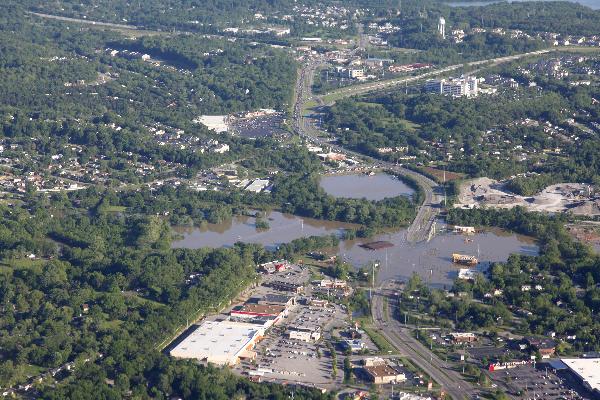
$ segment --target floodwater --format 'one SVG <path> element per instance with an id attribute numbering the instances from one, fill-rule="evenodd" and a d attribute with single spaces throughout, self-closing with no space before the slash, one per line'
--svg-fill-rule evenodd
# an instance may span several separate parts
<path id="1" fill-rule="evenodd" d="M 381 281 L 391 278 L 407 280 L 414 272 L 418 272 L 428 284 L 435 287 L 450 286 L 457 275 L 459 268 L 466 268 L 452 263 L 451 258 L 452 253 L 458 253 L 476 256 L 480 261 L 477 270 L 484 272 L 492 262 L 506 261 L 510 254 L 515 253 L 526 255 L 538 255 L 538 248 L 533 239 L 497 229 L 493 229 L 470 236 L 451 233 L 443 233 L 436 236 L 430 241 L 416 244 L 411 244 L 406 241 L 406 231 L 402 230 L 386 234 L 378 235 L 372 238 L 341 242 L 339 252 L 340 256 L 346 261 L 355 266 L 367 266 L 374 262 L 379 264 L 377 278 Z M 388 241 L 392 243 L 393 247 L 374 251 L 363 248 L 359 244 L 377 240 Z"/>
<path id="2" fill-rule="evenodd" d="M 236 216 L 228 221 L 218 224 L 206 224 L 200 227 L 178 227 L 174 228 L 176 232 L 183 235 L 183 239 L 172 242 L 172 248 L 194 248 L 209 247 L 214 248 L 231 246 L 236 242 L 254 243 L 261 244 L 271 250 L 276 249 L 277 245 L 290 242 L 298 238 L 312 236 L 322 236 L 330 234 L 335 234 L 341 237 L 345 229 L 358 227 L 357 225 L 332 221 L 326 221 L 300 217 L 274 211 L 269 213 L 266 219 L 269 225 L 269 230 L 257 230 L 255 226 L 256 218 L 247 216 Z"/>
<path id="3" fill-rule="evenodd" d="M 490 0 L 488 1 L 453 1 L 446 3 L 448 5 L 452 7 L 462 7 L 481 6 L 485 6 L 491 4 L 503 2 L 502 0 Z M 566 0 L 574 3 L 578 3 L 582 5 L 596 10 L 600 9 L 600 0 Z M 514 2 L 531 1 L 531 0 L 511 0 L 507 2 Z M 532 0 L 534 1 L 551 1 L 549 0 Z"/>
<path id="4" fill-rule="evenodd" d="M 414 190 L 395 176 L 384 173 L 377 173 L 373 175 L 369 175 L 362 173 L 355 173 L 357 174 L 329 175 L 321 176 L 320 186 L 329 194 L 335 197 L 342 198 L 354 198 L 358 199 L 363 198 L 374 201 L 381 200 L 387 197 L 406 196 L 411 196 L 414 192 Z"/>
<path id="5" fill-rule="evenodd" d="M 537 255 L 538 248 L 532 239 L 500 230 L 491 230 L 471 236 L 466 236 L 450 233 L 444 233 L 436 236 L 428 243 L 411 244 L 406 241 L 406 229 L 402 229 L 367 239 L 359 239 L 340 242 L 339 248 L 329 249 L 327 253 L 340 255 L 343 259 L 357 268 L 379 262 L 378 280 L 393 279 L 408 279 L 414 272 L 418 272 L 429 285 L 435 287 L 450 287 L 460 267 L 451 262 L 451 254 L 455 252 L 477 256 L 481 262 L 477 268 L 482 271 L 488 268 L 490 262 L 506 261 L 510 254 Z M 341 236 L 344 230 L 355 226 L 348 224 L 304 218 L 272 211 L 268 216 L 270 230 L 260 231 L 255 228 L 255 219 L 251 217 L 235 217 L 226 223 L 218 224 L 208 224 L 199 228 L 180 227 L 175 230 L 184 237 L 173 243 L 173 248 L 230 247 L 237 241 L 261 244 L 270 249 L 274 249 L 278 245 L 304 236 L 334 234 Z M 390 241 L 395 246 L 375 251 L 365 249 L 359 245 L 376 240 Z"/>

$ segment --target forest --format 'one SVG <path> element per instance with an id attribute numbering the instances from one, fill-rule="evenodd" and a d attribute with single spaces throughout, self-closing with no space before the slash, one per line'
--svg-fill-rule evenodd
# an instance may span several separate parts
<path id="1" fill-rule="evenodd" d="M 77 200 L 57 195 L 51 198 L 41 197 L 30 202 L 29 209 L 0 206 L 0 245 L 2 261 L 0 268 L 0 303 L 4 309 L 0 324 L 0 386 L 5 387 L 25 381 L 25 376 L 60 366 L 68 362 L 75 362 L 73 375 L 57 388 L 43 387 L 43 398 L 121 398 L 125 396 L 157 397 L 184 396 L 226 399 L 242 393 L 259 398 L 286 398 L 288 389 L 269 385 L 256 386 L 223 370 L 205 369 L 193 364 L 168 358 L 157 351 L 157 346 L 189 318 L 208 312 L 233 297 L 256 278 L 255 264 L 276 257 L 260 246 L 240 244 L 228 249 L 170 250 L 171 230 L 164 220 L 155 216 L 125 215 L 100 213 L 90 217 Z M 311 250 L 314 246 L 329 245 L 331 239 L 308 239 L 298 242 L 281 254 L 289 255 L 297 251 Z M 296 390 L 298 398 L 328 398 L 311 391 Z M 191 283 L 185 280 L 192 273 L 200 277 Z"/>
<path id="2" fill-rule="evenodd" d="M 491 96 L 480 96 L 476 98 L 455 98 L 424 93 L 406 93 L 399 92 L 367 95 L 341 100 L 326 110 L 324 126 L 339 138 L 341 144 L 368 155 L 395 161 L 406 155 L 413 155 L 417 162 L 432 162 L 445 163 L 447 169 L 469 175 L 502 178 L 525 172 L 538 172 L 543 176 L 536 179 L 536 187 L 546 182 L 567 181 L 580 181 L 595 182 L 599 175 L 597 151 L 600 141 L 594 136 L 584 135 L 578 143 L 547 134 L 542 126 L 526 126 L 516 123 L 525 119 L 547 121 L 554 126 L 565 126 L 564 119 L 575 114 L 580 121 L 594 121 L 600 114 L 600 107 L 593 100 L 598 87 L 575 87 L 553 82 L 543 84 L 543 90 L 537 87 L 508 91 Z M 407 152 L 379 154 L 377 148 L 407 147 Z M 561 156 L 543 155 L 543 149 L 561 147 Z M 525 160 L 517 157 L 515 148 L 527 149 L 532 155 Z M 526 193 L 520 189 L 518 179 L 513 185 L 517 192 Z M 578 133 L 567 125 L 567 134 Z"/>

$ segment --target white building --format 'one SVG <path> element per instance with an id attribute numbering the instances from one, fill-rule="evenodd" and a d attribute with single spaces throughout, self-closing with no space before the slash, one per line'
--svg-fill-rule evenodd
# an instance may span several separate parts
<path id="1" fill-rule="evenodd" d="M 269 180 L 261 179 L 256 179 L 249 185 L 244 189 L 247 191 L 253 192 L 255 193 L 259 193 L 264 190 L 268 186 L 270 182 Z"/>
<path id="2" fill-rule="evenodd" d="M 235 365 L 242 359 L 248 358 L 251 359 L 255 357 L 255 353 L 252 350 L 257 342 L 264 336 L 264 328 L 251 324 L 226 321 L 204 321 L 201 325 L 173 349 L 170 351 L 170 355 L 177 358 L 181 358 L 194 359 L 220 365 Z"/>
<path id="3" fill-rule="evenodd" d="M 288 333 L 289 338 L 293 340 L 298 340 L 306 342 L 311 342 L 319 340 L 321 337 L 321 330 L 319 326 L 309 327 L 293 326 L 289 328 Z"/>
<path id="4" fill-rule="evenodd" d="M 581 358 L 577 359 L 561 359 L 562 362 L 568 367 L 570 371 L 580 379 L 585 387 L 595 395 L 600 397 L 600 358 Z"/>
<path id="5" fill-rule="evenodd" d="M 450 95 L 454 97 L 459 97 L 464 96 L 469 97 L 478 95 L 478 79 L 474 77 L 467 77 L 463 78 L 435 79 L 426 81 L 425 90 L 429 92 L 446 95 Z"/>

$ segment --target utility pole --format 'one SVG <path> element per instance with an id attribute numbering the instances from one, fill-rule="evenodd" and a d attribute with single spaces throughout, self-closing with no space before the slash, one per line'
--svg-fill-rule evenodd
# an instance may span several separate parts
<path id="1" fill-rule="evenodd" d="M 446 177 L 445 166 L 444 164 L 443 173 L 444 191 L 444 207 L 447 207 L 446 188 Z"/>

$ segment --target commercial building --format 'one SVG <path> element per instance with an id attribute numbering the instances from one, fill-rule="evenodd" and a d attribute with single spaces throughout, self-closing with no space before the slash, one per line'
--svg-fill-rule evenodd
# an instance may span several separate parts
<path id="1" fill-rule="evenodd" d="M 264 336 L 264 329 L 251 324 L 242 323 L 227 321 L 205 321 L 173 349 L 169 352 L 171 356 L 178 358 L 194 359 L 220 365 L 235 365 L 242 359 L 253 359 L 255 354 L 252 350 L 257 342 Z"/>
<path id="2" fill-rule="evenodd" d="M 285 260 L 276 260 L 270 262 L 264 263 L 259 265 L 259 269 L 264 272 L 271 274 L 272 273 L 278 272 L 282 272 L 289 268 L 290 268 L 290 263 Z"/>
<path id="3" fill-rule="evenodd" d="M 476 341 L 477 339 L 476 335 L 473 333 L 469 333 L 453 332 L 448 335 L 454 343 L 471 343 Z"/>
<path id="4" fill-rule="evenodd" d="M 568 368 L 582 383 L 587 389 L 591 391 L 595 398 L 600 399 L 600 358 L 581 358 L 577 359 L 560 359 Z"/>
<path id="5" fill-rule="evenodd" d="M 251 192 L 255 193 L 259 193 L 269 186 L 270 181 L 266 179 L 256 179 L 245 188 L 245 190 Z"/>
<path id="6" fill-rule="evenodd" d="M 539 352 L 539 353 L 543 359 L 549 358 L 554 355 L 556 347 L 556 343 L 554 340 L 545 338 L 528 337 L 524 339 L 526 343 L 530 348 L 531 350 Z"/>
<path id="7" fill-rule="evenodd" d="M 341 344 L 344 349 L 348 349 L 352 352 L 357 352 L 362 351 L 366 347 L 364 343 L 361 340 L 357 339 L 346 339 L 341 342 Z"/>
<path id="8" fill-rule="evenodd" d="M 428 92 L 459 97 L 464 96 L 469 97 L 478 95 L 478 79 L 474 77 L 466 77 L 464 78 L 434 79 L 426 81 L 425 90 Z"/>
<path id="9" fill-rule="evenodd" d="M 367 366 L 363 367 L 364 370 L 369 380 L 370 381 L 375 384 L 386 384 L 394 382 L 401 382 L 406 380 L 406 375 L 395 368 L 385 363 L 371 366 Z"/>
<path id="10" fill-rule="evenodd" d="M 270 281 L 272 282 L 265 283 L 265 285 L 272 288 L 276 290 L 287 292 L 300 293 L 304 290 L 304 286 L 301 284 L 294 283 L 282 281 Z"/>
<path id="11" fill-rule="evenodd" d="M 238 307 L 230 312 L 231 317 L 243 319 L 250 319 L 258 317 L 270 317 L 275 318 L 274 323 L 286 316 L 288 311 L 287 306 L 271 304 L 261 304 L 247 303 Z"/>
<path id="12" fill-rule="evenodd" d="M 267 305 L 280 305 L 288 307 L 292 306 L 296 304 L 296 296 L 290 296 L 279 294 L 273 294 L 269 293 L 264 296 L 259 300 L 258 299 L 258 304 Z"/>
<path id="13" fill-rule="evenodd" d="M 288 329 L 288 337 L 293 340 L 298 340 L 306 342 L 311 342 L 319 340 L 321 337 L 321 330 L 320 326 L 314 326 L 310 327 L 304 326 L 290 326 Z"/>

